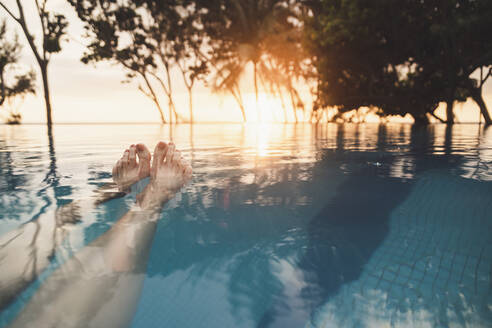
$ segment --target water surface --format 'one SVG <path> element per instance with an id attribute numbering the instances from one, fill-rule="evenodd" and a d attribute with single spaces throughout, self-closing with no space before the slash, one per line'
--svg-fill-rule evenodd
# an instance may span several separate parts
<path id="1" fill-rule="evenodd" d="M 492 130 L 475 125 L 460 125 L 450 128 L 440 125 L 420 129 L 407 125 L 307 125 L 207 125 L 166 126 L 152 125 L 57 125 L 50 136 L 43 125 L 0 126 L 0 236 L 11 234 L 28 222 L 40 222 L 39 229 L 51 229 L 42 225 L 43 218 L 55 216 L 57 210 L 78 201 L 80 219 L 57 236 L 55 255 L 47 268 L 0 312 L 0 327 L 5 326 L 20 313 L 49 275 L 67 259 L 106 232 L 133 205 L 135 193 L 95 207 L 84 206 L 99 186 L 111 181 L 111 167 L 128 145 L 141 141 L 153 148 L 158 140 L 173 140 L 194 167 L 193 180 L 163 211 L 151 246 L 141 295 L 131 323 L 131 327 L 364 327 L 401 326 L 436 327 L 461 326 L 486 327 L 492 324 Z M 16 265 L 32 271 L 34 255 L 16 259 Z M 25 242 L 28 255 L 43 247 L 35 239 Z M 12 253 L 0 257 L 0 271 L 12 262 Z"/>

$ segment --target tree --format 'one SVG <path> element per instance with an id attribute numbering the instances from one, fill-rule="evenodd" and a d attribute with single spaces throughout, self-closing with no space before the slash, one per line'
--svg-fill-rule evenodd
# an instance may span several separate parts
<path id="1" fill-rule="evenodd" d="M 280 98 L 284 111 L 284 121 L 288 121 L 284 100 L 284 90 L 286 91 L 290 99 L 293 114 L 295 122 L 298 122 L 297 109 L 306 110 L 305 105 L 296 88 L 297 82 L 308 83 L 304 77 L 312 75 L 312 67 L 309 56 L 303 46 L 303 18 L 306 14 L 306 7 L 296 1 L 288 3 L 289 10 L 284 12 L 287 16 L 282 19 L 277 19 L 273 32 L 268 35 L 265 42 L 268 46 L 266 49 L 268 57 L 260 63 L 262 65 L 259 71 L 263 72 L 262 76 L 271 87 L 270 93 Z"/>
<path id="2" fill-rule="evenodd" d="M 337 1 L 309 1 L 308 5 L 315 14 L 307 19 L 306 39 L 317 73 L 319 95 L 317 102 L 320 107 L 334 106 L 343 112 L 364 106 L 377 107 L 379 115 L 412 115 L 417 123 L 428 123 L 428 114 L 437 117 L 434 112 L 440 102 L 447 103 L 447 123 L 454 123 L 453 107 L 454 101 L 464 101 L 468 97 L 477 93 L 479 83 L 469 76 L 479 68 L 490 64 L 490 45 L 492 40 L 490 34 L 486 32 L 491 11 L 490 1 L 482 0 L 426 0 L 422 2 L 385 0 L 376 3 L 364 0 Z"/>
<path id="3" fill-rule="evenodd" d="M 188 2 L 176 0 L 162 1 L 129 1 L 119 2 L 107 0 L 69 0 L 70 4 L 75 8 L 79 17 L 84 23 L 90 39 L 90 43 L 82 59 L 83 63 L 96 62 L 107 60 L 114 62 L 124 67 L 128 72 L 127 76 L 130 80 L 139 79 L 139 90 L 152 100 L 159 112 L 162 124 L 167 122 L 162 107 L 156 85 L 160 88 L 167 98 L 169 111 L 168 118 L 169 122 L 183 120 L 177 112 L 173 97 L 173 82 L 171 78 L 171 70 L 176 61 L 181 60 L 181 56 L 185 56 L 185 51 L 177 47 L 177 42 L 183 40 L 178 37 L 183 20 L 182 13 L 186 11 Z M 196 79 L 188 75 L 191 91 L 192 85 L 190 78 Z M 180 65 L 185 70 L 185 64 Z"/>
<path id="4" fill-rule="evenodd" d="M 492 63 L 492 36 L 488 31 L 490 27 L 490 17 L 492 13 L 492 2 L 484 0 L 449 0 L 445 1 L 427 0 L 424 5 L 426 15 L 422 19 L 426 20 L 427 32 L 423 38 L 427 40 L 425 44 L 426 51 L 420 51 L 415 54 L 415 60 L 428 71 L 432 71 L 434 75 L 440 79 L 442 96 L 442 101 L 446 102 L 447 121 L 448 125 L 454 123 L 453 103 L 457 101 L 464 101 L 469 97 L 475 100 L 479 106 L 487 124 L 491 124 L 490 117 L 481 95 L 481 89 L 488 77 L 486 70 Z M 473 73 L 479 71 L 480 75 L 478 79 L 472 77 Z"/>
<path id="5" fill-rule="evenodd" d="M 34 0 L 41 26 L 41 44 L 36 45 L 34 35 L 30 32 L 27 19 L 25 15 L 23 6 L 20 0 L 16 0 L 18 12 L 17 16 L 1 1 L 0 6 L 6 11 L 11 18 L 19 24 L 35 57 L 40 69 L 42 77 L 47 119 L 47 124 L 50 128 L 52 124 L 52 110 L 50 96 L 48 74 L 48 66 L 52 53 L 57 53 L 61 51 L 61 41 L 66 32 L 67 22 L 64 15 L 52 13 L 46 7 L 48 0 Z"/>
<path id="6" fill-rule="evenodd" d="M 256 101 L 258 104 L 258 98 L 260 83 L 265 87 L 269 86 L 271 93 L 280 93 L 280 87 L 287 86 L 291 96 L 295 99 L 295 91 L 292 84 L 292 74 L 282 75 L 282 68 L 287 68 L 285 59 L 290 54 L 290 64 L 297 53 L 284 50 L 294 50 L 295 39 L 291 38 L 299 30 L 299 26 L 295 25 L 298 2 L 285 0 L 253 1 L 219 0 L 202 2 L 195 2 L 200 10 L 200 24 L 207 41 L 207 45 L 210 49 L 205 56 L 214 72 L 212 79 L 213 89 L 217 91 L 227 91 L 231 93 L 239 104 L 244 121 L 246 121 L 246 115 L 239 86 L 239 82 L 248 64 L 251 63 L 253 67 L 253 81 Z M 275 57 L 282 52 L 282 57 Z"/>
<path id="7" fill-rule="evenodd" d="M 461 68 L 467 78 L 468 78 L 462 87 L 468 91 L 471 98 L 476 102 L 487 125 L 491 125 L 492 121 L 486 104 L 482 95 L 483 86 L 488 79 L 492 76 L 492 39 L 490 19 L 492 15 L 492 2 L 485 0 L 481 0 L 473 1 L 469 0 L 468 3 L 469 10 L 461 15 L 460 20 L 462 23 L 463 37 L 462 50 L 458 57 L 462 60 Z M 475 72 L 479 73 L 477 79 L 471 76 Z"/>
<path id="8" fill-rule="evenodd" d="M 492 125 L 492 120 L 488 111 L 488 109 L 482 95 L 483 86 L 488 79 L 492 76 L 492 66 L 486 67 L 481 66 L 479 69 L 479 79 L 470 83 L 470 91 L 472 99 L 476 102 L 480 109 L 481 113 L 484 118 L 486 125 Z"/>
<path id="9" fill-rule="evenodd" d="M 294 23 L 296 2 L 291 0 L 247 1 L 225 0 L 200 1 L 182 0 L 152 1 L 69 0 L 85 24 L 91 42 L 82 60 L 87 63 L 107 60 L 118 63 L 128 70 L 127 78 L 140 80 L 139 89 L 154 102 L 160 113 L 162 122 L 166 121 L 156 87 L 160 87 L 168 101 L 169 121 L 180 118 L 173 100 L 173 83 L 170 72 L 173 68 L 180 72 L 188 92 L 190 121 L 193 121 L 193 87 L 198 80 L 212 86 L 213 90 L 230 92 L 238 102 L 244 121 L 246 113 L 240 88 L 239 81 L 248 63 L 253 63 L 253 76 L 256 99 L 258 99 L 260 84 L 271 84 L 270 91 L 283 87 L 289 91 L 294 109 L 302 103 L 293 83 L 292 59 L 286 60 L 288 53 L 296 54 L 300 44 L 300 26 Z M 281 61 L 273 57 L 283 52 L 279 49 L 285 50 Z M 297 48 L 285 45 L 297 43 Z M 272 76 L 279 77 L 273 81 Z"/>
<path id="10" fill-rule="evenodd" d="M 12 40 L 8 40 L 7 35 L 7 26 L 5 21 L 0 22 L 0 106 L 4 105 L 6 100 L 8 103 L 18 96 L 22 97 L 30 93 L 35 93 L 35 88 L 34 84 L 35 80 L 35 73 L 32 71 L 25 72 L 25 70 L 20 72 L 16 67 L 21 51 L 21 47 L 18 41 L 17 34 Z M 12 112 L 9 122 L 14 122 L 18 123 L 21 118 L 19 113 Z M 12 76 L 9 80 L 7 76 Z"/>
<path id="11" fill-rule="evenodd" d="M 406 77 L 416 74 L 413 61 L 409 60 L 408 46 L 399 40 L 413 32 L 409 25 L 403 12 L 408 13 L 403 3 L 399 5 L 390 1 L 379 2 L 375 5 L 362 0 L 350 1 L 313 1 L 308 3 L 314 14 L 306 20 L 306 44 L 313 57 L 313 63 L 317 70 L 318 92 L 317 104 L 321 108 L 329 106 L 337 107 L 340 112 L 345 112 L 364 106 L 380 108 L 380 114 L 396 114 L 405 115 L 415 104 L 406 103 L 402 98 L 408 101 L 415 98 L 407 95 L 414 83 Z M 425 122 L 425 112 L 411 113 L 416 120 Z M 397 26 L 399 37 L 394 34 Z M 418 25 L 412 27 L 417 30 Z M 406 74 L 399 73 L 406 70 Z"/>
<path id="12" fill-rule="evenodd" d="M 189 122 L 193 123 L 194 119 L 193 110 L 193 88 L 196 81 L 204 79 L 209 70 L 207 63 L 201 53 L 204 43 L 202 34 L 200 30 L 197 26 L 198 15 L 195 6 L 189 6 L 184 9 L 180 18 L 171 29 L 175 31 L 173 43 L 173 58 L 175 63 L 182 75 L 183 80 L 188 92 L 189 114 Z"/>
<path id="13" fill-rule="evenodd" d="M 91 38 L 91 42 L 81 60 L 86 63 L 108 60 L 114 61 L 128 70 L 127 79 L 140 78 L 143 84 L 139 84 L 139 90 L 154 102 L 159 112 L 162 123 L 166 121 L 157 93 L 151 82 L 151 70 L 155 65 L 145 41 L 145 30 L 141 22 L 141 17 L 137 15 L 135 5 L 131 2 L 125 7 L 109 1 L 89 1 L 69 0 L 70 4 L 75 8 L 80 19 L 84 22 L 87 33 Z M 129 40 L 122 45 L 122 38 Z"/>

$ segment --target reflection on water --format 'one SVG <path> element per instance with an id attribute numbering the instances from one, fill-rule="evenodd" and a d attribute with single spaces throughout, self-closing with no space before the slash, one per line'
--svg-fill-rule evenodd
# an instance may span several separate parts
<path id="1" fill-rule="evenodd" d="M 157 227 L 150 252 L 143 289 L 132 325 L 136 327 L 294 327 L 307 326 L 324 327 L 401 325 L 432 326 L 468 325 L 487 326 L 492 322 L 492 207 L 492 130 L 473 125 L 415 128 L 409 125 L 238 125 L 55 126 L 52 136 L 41 126 L 0 127 L 0 236 L 0 267 L 13 262 L 25 273 L 21 279 L 0 280 L 0 290 L 11 288 L 3 299 L 4 310 L 0 315 L 0 327 L 15 317 L 53 271 L 89 243 L 105 233 L 134 203 L 134 194 L 98 205 L 92 201 L 97 187 L 110 182 L 111 166 L 129 144 L 143 142 L 152 148 L 158 140 L 173 140 L 193 164 L 194 179 L 180 195 L 167 206 Z M 12 255 L 12 243 L 18 243 L 22 252 Z M 21 239 L 15 237 L 20 228 L 26 231 Z"/>

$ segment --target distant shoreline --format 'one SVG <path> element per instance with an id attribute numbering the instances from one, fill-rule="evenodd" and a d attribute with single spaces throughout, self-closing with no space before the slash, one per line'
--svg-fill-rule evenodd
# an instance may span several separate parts
<path id="1" fill-rule="evenodd" d="M 260 125 L 264 124 L 273 125 L 284 125 L 307 124 L 360 124 L 374 125 L 385 124 L 397 124 L 412 125 L 415 123 L 409 122 L 388 122 L 384 123 L 376 122 L 363 122 L 359 123 L 355 122 L 343 122 L 345 123 L 329 122 L 318 123 L 310 122 L 259 122 L 203 122 L 185 123 L 187 122 L 171 123 L 145 122 L 62 122 L 58 123 L 53 123 L 54 126 L 59 125 L 217 125 L 221 124 L 226 125 Z M 482 122 L 455 122 L 454 125 L 486 125 Z M 41 123 L 29 122 L 25 123 L 17 124 L 17 126 L 28 125 L 46 125 L 46 123 Z M 430 123 L 427 125 L 446 125 L 446 123 L 436 122 L 434 123 Z M 7 123 L 0 123 L 0 125 L 12 125 Z"/>

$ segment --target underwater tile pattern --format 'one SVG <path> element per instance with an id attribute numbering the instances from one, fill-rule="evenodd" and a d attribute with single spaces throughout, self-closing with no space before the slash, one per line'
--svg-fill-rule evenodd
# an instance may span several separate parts
<path id="1" fill-rule="evenodd" d="M 492 199 L 489 188 L 476 181 L 442 175 L 435 171 L 423 176 L 415 185 L 409 197 L 390 216 L 388 236 L 366 264 L 359 279 L 342 287 L 340 291 L 317 310 L 313 318 L 305 327 L 465 327 L 488 327 L 492 319 Z"/>

